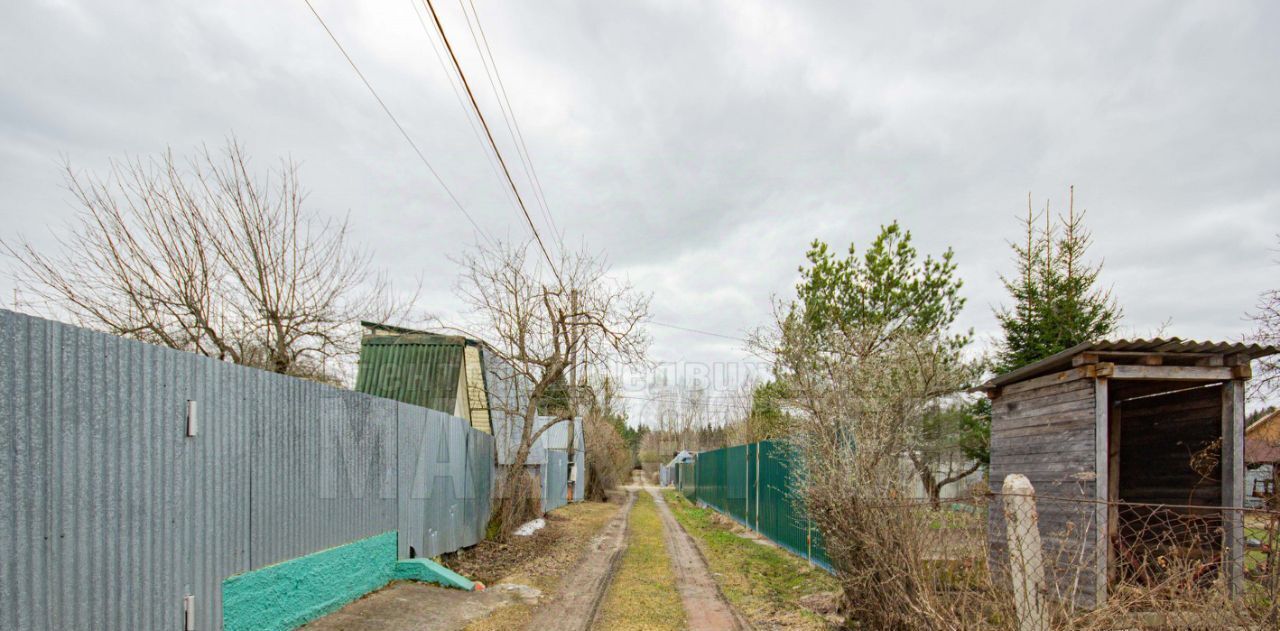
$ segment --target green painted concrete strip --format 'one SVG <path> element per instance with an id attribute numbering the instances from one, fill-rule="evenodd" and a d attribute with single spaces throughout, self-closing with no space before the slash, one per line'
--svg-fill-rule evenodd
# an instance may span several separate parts
<path id="1" fill-rule="evenodd" d="M 410 580 L 433 583 L 449 587 L 470 591 L 474 590 L 475 583 L 445 567 L 429 559 L 417 558 L 396 562 L 394 570 L 394 578 L 398 580 Z"/>
<path id="2" fill-rule="evenodd" d="M 234 576 L 223 581 L 223 627 L 228 631 L 288 631 L 337 609 L 361 596 L 384 586 L 392 580 L 397 562 L 397 531 L 390 531 L 375 536 Z"/>
<path id="3" fill-rule="evenodd" d="M 383 587 L 393 580 L 409 580 L 432 583 L 469 591 L 474 590 L 475 583 L 429 559 L 397 560 L 397 531 L 388 532 L 227 578 L 222 583 L 223 611 L 223 628 L 228 631 L 288 631 L 336 610 L 364 595 Z"/>

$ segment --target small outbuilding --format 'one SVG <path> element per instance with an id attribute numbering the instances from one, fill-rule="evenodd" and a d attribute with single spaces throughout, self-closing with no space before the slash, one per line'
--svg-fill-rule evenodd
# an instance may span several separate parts
<path id="1" fill-rule="evenodd" d="M 1277 495 L 1277 488 L 1280 484 L 1280 410 L 1274 410 L 1261 416 L 1245 429 L 1246 505 L 1269 510 L 1280 510 L 1280 502 Z"/>
<path id="2" fill-rule="evenodd" d="M 675 455 L 672 460 L 665 464 L 660 469 L 660 486 L 678 486 L 680 482 L 679 474 L 680 470 L 679 464 L 686 464 L 694 462 L 696 456 L 692 451 L 682 450 Z"/>
<path id="3" fill-rule="evenodd" d="M 1080 344 L 1038 362 L 995 377 L 983 386 L 992 402 L 990 478 L 995 489 L 1008 474 L 1025 474 L 1035 488 L 1050 591 L 1088 607 L 1106 600 L 1109 589 L 1151 538 L 1194 537 L 1209 567 L 1226 572 L 1237 589 L 1243 580 L 1244 538 L 1242 509 L 1245 497 L 1244 422 L 1245 383 L 1251 376 L 1251 360 L 1280 352 L 1276 347 L 1230 343 L 1199 342 L 1170 339 L 1098 341 Z M 1006 537 L 1003 512 L 995 505 L 990 512 L 989 538 L 994 554 L 1001 555 Z M 1196 535 L 1184 524 L 1196 522 Z"/>

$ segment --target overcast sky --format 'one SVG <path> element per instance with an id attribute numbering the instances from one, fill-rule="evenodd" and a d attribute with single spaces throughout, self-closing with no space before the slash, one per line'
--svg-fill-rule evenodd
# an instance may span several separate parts
<path id="1" fill-rule="evenodd" d="M 864 245 L 887 221 L 900 220 L 926 254 L 953 247 L 969 303 L 960 320 L 986 341 L 998 332 L 991 308 L 1006 299 L 999 281 L 1028 196 L 1062 210 L 1072 183 L 1095 237 L 1092 255 L 1106 263 L 1102 278 L 1124 306 L 1126 335 L 1147 335 L 1168 320 L 1167 335 L 1237 339 L 1250 329 L 1245 317 L 1260 292 L 1280 284 L 1276 234 L 1280 223 L 1280 6 L 1272 2 L 1184 3 L 940 3 L 913 9 L 904 3 L 654 2 L 475 2 L 554 219 L 568 241 L 606 252 L 618 272 L 652 294 L 655 321 L 736 336 L 768 320 L 771 296 L 789 296 L 808 241 Z M 63 156 L 80 169 L 101 170 L 109 158 L 191 148 L 235 134 L 264 168 L 286 154 L 299 161 L 313 211 L 351 218 L 356 237 L 404 286 L 425 279 L 423 308 L 446 317 L 460 309 L 450 255 L 474 241 L 472 229 L 373 100 L 301 0 L 264 2 L 117 2 L 12 2 L 0 26 L 0 226 L 46 245 L 74 211 L 57 169 Z M 458 100 L 409 0 L 316 1 L 315 6 L 458 198 L 487 233 L 521 239 L 528 234 Z M 523 188 L 527 187 L 459 4 L 438 0 L 442 20 Z M 653 326 L 656 361 L 733 362 L 746 357 L 737 341 Z M 6 277 L 0 304 L 12 304 L 12 284 Z"/>

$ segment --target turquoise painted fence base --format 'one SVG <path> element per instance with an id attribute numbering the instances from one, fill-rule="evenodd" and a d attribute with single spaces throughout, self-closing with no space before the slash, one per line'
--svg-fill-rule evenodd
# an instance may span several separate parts
<path id="1" fill-rule="evenodd" d="M 475 589 L 473 582 L 428 559 L 397 560 L 397 531 L 389 531 L 378 535 L 300 557 L 227 578 L 222 582 L 223 628 L 227 631 L 288 631 L 334 611 L 351 602 L 396 580 L 422 581 L 468 590 Z"/>
<path id="2" fill-rule="evenodd" d="M 445 567 L 429 559 L 416 558 L 398 561 L 394 568 L 394 580 L 409 580 L 432 583 L 472 592 L 475 588 L 475 583 Z"/>

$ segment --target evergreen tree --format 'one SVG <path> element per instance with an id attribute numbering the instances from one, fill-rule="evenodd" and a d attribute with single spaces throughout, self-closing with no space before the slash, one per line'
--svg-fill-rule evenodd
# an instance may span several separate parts
<path id="1" fill-rule="evenodd" d="M 1074 210 L 1074 190 L 1072 186 L 1068 213 L 1055 219 L 1047 206 L 1040 217 L 1032 211 L 1029 198 L 1026 218 L 1022 221 L 1026 237 L 1023 242 L 1013 244 L 1017 269 L 1017 276 L 1001 278 L 1013 301 L 1013 307 L 1000 309 L 996 315 L 1003 329 L 1004 339 L 999 351 L 996 372 L 1006 372 L 1039 360 L 1083 342 L 1104 337 L 1114 331 L 1123 313 L 1110 293 L 1096 285 L 1102 264 L 1092 265 L 1084 259 L 1092 238 L 1083 223 L 1085 213 Z M 1036 227 L 1041 216 L 1044 222 L 1043 228 Z"/>
<path id="2" fill-rule="evenodd" d="M 854 244 L 850 244 L 847 256 L 838 259 L 825 242 L 815 239 L 806 255 L 810 266 L 800 268 L 801 282 L 797 285 L 798 307 L 809 328 L 819 335 L 831 330 L 847 334 L 857 330 L 867 346 L 855 350 L 860 357 L 873 354 L 903 331 L 935 335 L 938 345 L 957 354 L 971 339 L 971 333 L 953 334 L 948 332 L 966 301 L 959 294 L 963 282 L 956 277 L 952 251 L 948 248 L 938 260 L 927 254 L 922 261 L 911 241 L 911 233 L 895 223 L 885 226 L 863 255 L 857 255 Z"/>
<path id="3" fill-rule="evenodd" d="M 786 387 L 782 381 L 774 380 L 756 386 L 752 392 L 752 405 L 749 417 L 746 419 L 747 427 L 746 442 L 752 442 L 784 437 L 788 432 L 789 416 L 782 408 L 787 396 Z"/>

